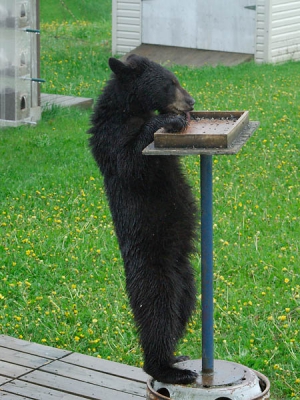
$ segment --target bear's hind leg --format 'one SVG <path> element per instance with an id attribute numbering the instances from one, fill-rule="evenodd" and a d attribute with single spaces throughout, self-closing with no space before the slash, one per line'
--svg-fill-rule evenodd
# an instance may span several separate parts
<path id="1" fill-rule="evenodd" d="M 165 332 L 166 325 L 165 323 L 155 332 L 157 333 L 153 336 L 149 330 L 145 338 L 141 332 L 141 340 L 144 353 L 144 370 L 156 380 L 161 382 L 175 384 L 188 384 L 194 382 L 197 377 L 197 373 L 190 370 L 182 370 L 173 365 L 175 363 L 185 361 L 190 357 L 184 356 L 175 357 L 174 354 L 177 342 L 174 337 L 168 337 Z"/>
<path id="2" fill-rule="evenodd" d="M 145 372 L 152 376 L 155 380 L 166 383 L 179 384 L 188 384 L 194 382 L 197 377 L 197 373 L 189 370 L 182 370 L 173 365 L 175 363 L 187 360 L 187 356 L 173 357 L 177 342 L 175 344 L 174 338 L 166 336 L 163 328 L 167 326 L 164 324 L 161 329 L 157 330 L 154 338 L 149 331 L 146 340 L 141 332 L 141 340 L 144 353 L 144 368 Z M 159 334 L 160 338 L 157 338 Z"/>
<path id="3" fill-rule="evenodd" d="M 195 381 L 198 373 L 188 370 L 182 370 L 172 365 L 178 361 L 174 356 L 175 349 L 178 341 L 183 335 L 187 321 L 194 307 L 194 290 L 193 275 L 188 273 L 187 276 L 182 276 L 182 271 L 177 275 L 174 270 L 168 275 L 157 274 L 152 270 L 151 276 L 145 277 L 144 275 L 143 281 L 148 283 L 146 287 L 140 288 L 143 295 L 139 302 L 131 298 L 131 303 L 139 329 L 141 341 L 144 352 L 144 370 L 156 380 L 167 383 L 189 384 Z M 192 292 L 187 296 L 186 289 L 191 286 Z M 138 285 L 141 286 L 141 280 Z"/>
<path id="4" fill-rule="evenodd" d="M 194 276 L 194 272 L 189 260 L 183 260 L 180 265 L 181 265 L 181 270 L 184 271 L 184 275 L 182 278 L 182 287 L 181 296 L 179 300 L 180 314 L 180 322 L 182 330 L 182 336 L 184 333 L 187 325 L 196 306 L 196 294 L 197 294 L 195 281 Z"/>
<path id="5" fill-rule="evenodd" d="M 182 291 L 180 299 L 179 298 L 180 318 L 181 333 L 180 338 L 184 334 L 186 327 L 195 308 L 196 302 L 196 288 L 195 284 L 194 273 L 189 261 L 183 258 L 180 263 L 181 267 L 181 271 L 185 271 L 184 279 L 183 277 L 182 282 Z M 190 359 L 190 357 L 184 355 L 174 356 L 173 364 L 186 361 Z"/>

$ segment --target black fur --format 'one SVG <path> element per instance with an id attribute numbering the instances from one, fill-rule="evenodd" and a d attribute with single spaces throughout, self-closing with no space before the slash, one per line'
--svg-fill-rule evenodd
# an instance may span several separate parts
<path id="1" fill-rule="evenodd" d="M 196 225 L 195 219 L 196 207 L 190 188 L 181 171 L 178 158 L 174 156 L 142 156 L 142 150 L 153 141 L 155 131 L 164 126 L 171 131 L 180 131 L 187 125 L 185 113 L 193 109 L 194 101 L 191 97 L 179 84 L 175 75 L 161 66 L 142 57 L 131 55 L 124 63 L 111 57 L 109 64 L 113 73 L 97 103 L 92 119 L 90 143 L 93 155 L 103 175 L 107 195 L 125 267 L 127 289 L 144 352 L 144 370 L 155 379 L 167 383 L 192 383 L 196 378 L 196 373 L 188 370 L 180 370 L 172 365 L 177 361 L 173 355 L 178 341 L 184 333 L 186 325 L 194 308 L 196 294 L 193 271 L 189 261 L 189 256 L 192 251 Z"/>

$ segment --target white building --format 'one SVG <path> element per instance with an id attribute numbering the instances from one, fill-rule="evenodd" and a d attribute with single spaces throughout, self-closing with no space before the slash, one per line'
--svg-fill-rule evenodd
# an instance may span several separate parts
<path id="1" fill-rule="evenodd" d="M 300 0 L 186 0 L 113 0 L 112 17 L 113 15 L 112 50 L 113 54 L 125 54 L 142 44 L 151 44 L 240 53 L 253 54 L 256 62 L 260 63 L 264 62 L 271 63 L 281 62 L 289 60 L 300 60 Z"/>

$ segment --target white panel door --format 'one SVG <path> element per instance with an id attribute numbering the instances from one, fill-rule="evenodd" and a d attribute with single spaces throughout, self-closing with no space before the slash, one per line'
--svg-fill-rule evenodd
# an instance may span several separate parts
<path id="1" fill-rule="evenodd" d="M 145 43 L 213 50 L 254 54 L 255 48 L 256 11 L 255 10 L 256 0 L 142 0 L 142 42 Z"/>
<path id="2" fill-rule="evenodd" d="M 197 44 L 197 38 L 196 34 L 197 30 L 197 17 L 195 11 L 197 7 L 197 0 L 142 0 L 142 43 L 143 43 L 196 48 Z M 189 7 L 187 7 L 187 3 L 189 3 Z"/>

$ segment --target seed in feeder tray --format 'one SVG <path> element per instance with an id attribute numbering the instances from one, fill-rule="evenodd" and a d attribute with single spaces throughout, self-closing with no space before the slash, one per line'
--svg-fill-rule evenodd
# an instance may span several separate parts
<path id="1" fill-rule="evenodd" d="M 180 132 L 174 132 L 170 135 L 166 132 L 156 132 L 154 139 L 154 145 L 157 147 L 173 148 L 177 147 L 208 148 L 225 148 L 229 147 L 249 120 L 248 112 L 231 112 L 206 111 L 200 112 L 185 112 L 186 126 L 184 130 Z"/>

